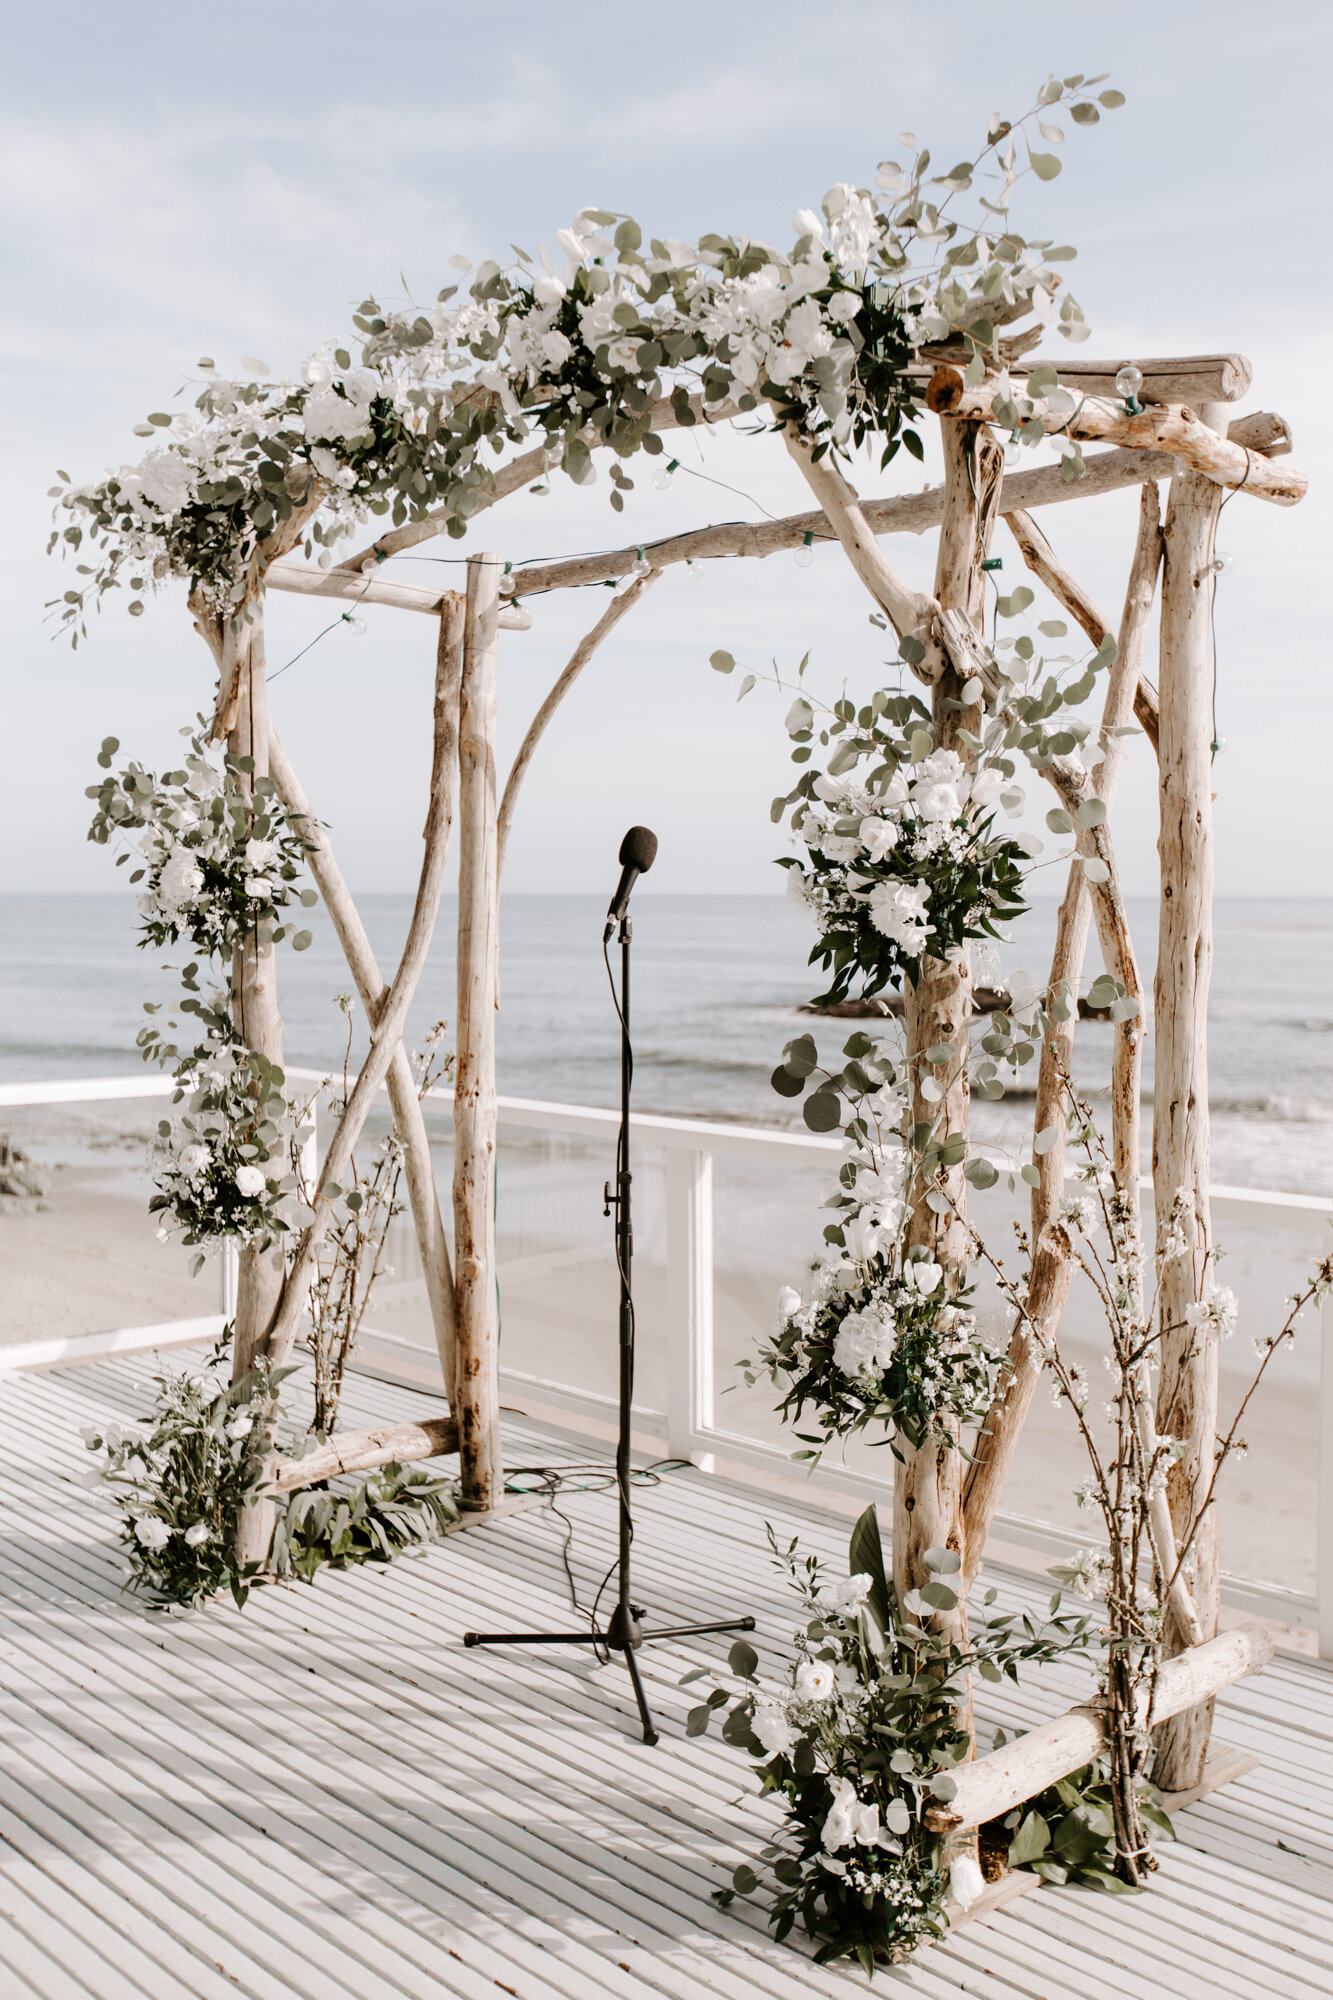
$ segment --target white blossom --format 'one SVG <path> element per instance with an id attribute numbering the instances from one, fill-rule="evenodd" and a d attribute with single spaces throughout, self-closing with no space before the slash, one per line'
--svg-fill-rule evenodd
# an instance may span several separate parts
<path id="1" fill-rule="evenodd" d="M 137 1541 L 145 1548 L 151 1551 L 161 1550 L 170 1539 L 173 1532 L 172 1528 L 158 1516 L 147 1514 L 134 1517 L 134 1534 Z"/>
<path id="2" fill-rule="evenodd" d="M 832 1665 L 824 1661 L 804 1660 L 797 1667 L 794 1684 L 796 1697 L 800 1700 L 810 1702 L 824 1702 L 834 1694 L 836 1684 Z"/>

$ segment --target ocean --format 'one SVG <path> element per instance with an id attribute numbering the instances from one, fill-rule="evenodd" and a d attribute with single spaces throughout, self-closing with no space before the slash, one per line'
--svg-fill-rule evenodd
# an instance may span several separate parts
<path id="1" fill-rule="evenodd" d="M 804 919 L 776 897 L 655 895 L 644 883 L 634 900 L 635 1101 L 639 1110 L 751 1123 L 790 1125 L 794 1112 L 767 1083 L 786 1039 L 807 1029 L 832 1056 L 855 1024 L 810 1020 L 797 1010 L 821 985 L 805 958 L 813 938 Z M 1210 1018 L 1210 1073 L 1215 1181 L 1333 1195 L 1333 900 L 1220 898 L 1216 910 L 1216 958 Z M 135 914 L 127 896 L 0 897 L 0 1082 L 139 1073 L 135 1041 L 145 999 L 169 997 L 172 984 L 135 944 Z M 615 1027 L 600 946 L 604 906 L 598 898 L 513 896 L 503 906 L 498 1068 L 502 1094 L 575 1103 L 612 1104 L 618 1089 Z M 312 1067 L 341 1062 L 343 1020 L 331 997 L 351 984 L 327 920 L 313 911 L 311 948 L 300 955 L 281 947 L 280 981 L 288 1061 Z M 412 1021 L 414 1033 L 453 1013 L 455 905 L 446 901 Z M 1048 967 L 1056 904 L 1041 901 L 1015 927 L 1001 954 L 1003 975 Z M 408 896 L 365 896 L 360 906 L 383 967 L 393 964 L 411 911 Z M 1109 1074 L 1110 1029 L 1084 1022 L 1077 1040 L 1079 1077 L 1094 1088 Z M 977 1107 L 980 1134 L 1019 1146 L 1030 1104 L 1019 1094 L 1000 1107 Z M 1130 899 L 1131 925 L 1148 985 L 1155 959 L 1156 901 Z M 1145 1066 L 1145 1095 L 1151 1097 L 1151 1057 Z"/>

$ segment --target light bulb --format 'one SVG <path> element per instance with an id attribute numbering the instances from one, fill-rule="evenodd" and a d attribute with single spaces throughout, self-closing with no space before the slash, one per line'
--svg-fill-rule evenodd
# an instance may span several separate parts
<path id="1" fill-rule="evenodd" d="M 813 532 L 806 532 L 801 546 L 795 551 L 794 560 L 797 566 L 803 568 L 810 567 L 814 560 L 813 539 Z"/>
<path id="2" fill-rule="evenodd" d="M 1137 399 L 1143 386 L 1142 372 L 1132 362 L 1121 366 L 1114 379 L 1116 392 L 1128 401 Z"/>
<path id="3" fill-rule="evenodd" d="M 1224 754 L 1229 750 L 1229 740 L 1224 737 L 1217 737 L 1210 746 L 1214 757 Z"/>
<path id="4" fill-rule="evenodd" d="M 367 629 L 365 621 L 350 614 L 343 614 L 344 620 L 348 625 L 350 634 L 357 637 L 363 636 Z"/>
<path id="5" fill-rule="evenodd" d="M 373 554 L 366 557 L 362 562 L 360 566 L 361 573 L 368 576 L 373 576 L 380 567 L 380 558 Z"/>
<path id="6" fill-rule="evenodd" d="M 629 571 L 617 582 L 613 595 L 622 596 L 641 578 L 649 574 L 650 567 L 643 557 L 639 556 Z"/>
<path id="7" fill-rule="evenodd" d="M 703 573 L 703 561 L 687 557 L 685 565 L 686 575 L 693 577 L 700 577 Z"/>
<path id="8" fill-rule="evenodd" d="M 505 599 L 512 598 L 516 590 L 516 579 L 510 574 L 506 574 L 501 579 L 498 586 L 498 595 Z"/>
<path id="9" fill-rule="evenodd" d="M 1022 448 L 1016 436 L 1011 436 L 1006 441 L 1004 448 L 1004 464 L 1006 468 L 1013 468 L 1021 461 Z"/>
<path id="10" fill-rule="evenodd" d="M 1225 552 L 1216 551 L 1209 567 L 1216 576 L 1222 577 L 1227 576 L 1234 570 L 1234 557 Z"/>
<path id="11" fill-rule="evenodd" d="M 657 490 L 664 491 L 669 489 L 679 462 L 673 458 L 664 465 L 658 468 L 653 475 L 652 484 Z"/>

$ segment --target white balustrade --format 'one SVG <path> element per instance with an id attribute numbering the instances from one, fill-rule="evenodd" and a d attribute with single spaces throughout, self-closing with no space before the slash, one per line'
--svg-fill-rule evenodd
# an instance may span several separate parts
<path id="1" fill-rule="evenodd" d="M 892 1480 L 831 1463 L 797 1471 L 782 1448 L 728 1429 L 718 1421 L 714 1313 L 714 1161 L 720 1157 L 832 1168 L 842 1152 L 840 1140 L 810 1134 L 654 1115 L 633 1117 L 636 1153 L 657 1149 L 664 1155 L 666 1210 L 666 1389 L 663 1410 L 635 1409 L 636 1426 L 664 1437 L 668 1451 L 711 1471 L 717 1461 L 750 1467 L 865 1499 L 886 1500 Z M 1333 1393 L 1320 1393 L 1316 1590 L 1307 1594 L 1232 1576 L 1224 1577 L 1223 1598 L 1232 1607 L 1316 1631 L 1321 1655 L 1333 1659 Z M 235 1307 L 236 1245 L 228 1242 L 219 1257 L 219 1315 L 0 1346 L 0 1374 L 215 1338 Z M 169 1078 L 112 1078 L 0 1085 L 0 1108 L 170 1097 L 174 1087 Z M 609 1109 L 504 1097 L 499 1100 L 501 1131 L 532 1131 L 614 1141 L 619 1114 Z M 1272 1222 L 1281 1212 L 1333 1219 L 1333 1200 L 1274 1191 L 1215 1185 L 1209 1195 L 1222 1214 Z M 550 1405 L 605 1422 L 614 1412 L 613 1398 L 555 1380 L 503 1368 L 502 1385 Z M 431 1354 L 378 1332 L 370 1335 L 370 1366 L 421 1387 L 436 1387 Z M 1070 1531 L 1019 1515 L 1000 1514 L 994 1532 L 1004 1540 L 1057 1558 L 1069 1554 Z M 1323 1307 L 1321 1330 L 1321 1392 L 1333 1384 L 1333 1307 Z M 301 1128 L 303 1170 L 313 1178 L 317 1166 L 314 1116 Z M 289 1068 L 288 1079 L 318 1088 L 328 1081 L 322 1072 Z M 448 1089 L 428 1093 L 442 1108 L 452 1101 Z"/>

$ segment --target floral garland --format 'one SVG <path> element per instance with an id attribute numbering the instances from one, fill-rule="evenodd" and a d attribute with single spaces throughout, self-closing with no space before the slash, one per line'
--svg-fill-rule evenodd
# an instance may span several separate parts
<path id="1" fill-rule="evenodd" d="M 221 956 L 262 925 L 276 942 L 287 934 L 276 913 L 296 900 L 308 907 L 317 902 L 315 891 L 296 887 L 310 842 L 294 828 L 268 776 L 255 776 L 251 759 L 224 753 L 220 766 L 207 753 L 206 723 L 201 716 L 198 731 L 182 730 L 191 745 L 183 768 L 158 778 L 135 762 L 86 790 L 98 806 L 87 837 L 103 846 L 119 833 L 132 841 L 141 859 L 129 879 L 147 884 L 139 899 L 141 949 L 185 943 L 211 956 Z M 103 740 L 97 763 L 108 772 L 120 742 L 112 736 Z M 304 949 L 312 939 L 308 931 L 293 935 L 294 949 Z M 118 867 L 133 859 L 129 849 L 116 858 Z"/>
<path id="2" fill-rule="evenodd" d="M 97 762 L 109 775 L 87 792 L 97 805 L 88 838 L 104 846 L 117 837 L 126 843 L 116 865 L 136 862 L 130 880 L 147 884 L 139 899 L 141 948 L 181 944 L 223 965 L 247 935 L 306 949 L 313 935 L 278 919 L 284 908 L 316 902 L 315 890 L 298 886 L 308 841 L 287 816 L 270 778 L 254 776 L 250 760 L 223 752 L 210 758 L 201 717 L 199 731 L 184 731 L 190 746 L 183 768 L 158 777 L 136 763 L 112 773 L 117 738 L 104 739 Z M 144 1026 L 136 1038 L 143 1059 L 173 1070 L 177 1086 L 172 1117 L 161 1120 L 149 1152 L 156 1185 L 149 1210 L 193 1248 L 227 1236 L 270 1240 L 294 1226 L 299 1196 L 291 1156 L 304 1111 L 287 1097 L 283 1070 L 247 1045 L 236 1024 L 227 987 L 200 988 L 197 962 L 183 968 L 179 1014 L 195 1016 L 199 1032 L 192 1043 L 182 1037 L 179 1021 Z M 162 1012 L 160 1003 L 144 1003 L 150 1017 Z"/>
<path id="3" fill-rule="evenodd" d="M 82 486 L 60 473 L 52 545 L 78 557 L 83 584 L 64 592 L 59 611 L 78 638 L 89 603 L 128 587 L 131 612 L 142 612 L 146 590 L 168 577 L 185 578 L 217 614 L 236 611 L 262 540 L 292 522 L 322 563 L 368 513 L 402 523 L 438 509 L 456 537 L 495 490 L 490 455 L 539 437 L 545 461 L 581 485 L 593 481 L 592 446 L 609 445 L 619 462 L 664 448 L 652 428 L 653 403 L 670 395 L 678 422 L 692 422 L 691 390 L 709 411 L 771 409 L 773 423 L 798 422 L 821 452 L 880 437 L 885 461 L 903 443 L 919 455 L 911 365 L 927 344 L 960 336 L 978 370 L 1005 365 L 995 327 L 1030 309 L 1075 341 L 1088 335 L 1082 312 L 1053 267 L 1075 251 L 1018 235 L 1009 218 L 1014 188 L 1028 174 L 1047 181 L 1061 170 L 1057 154 L 1017 148 L 1062 102 L 1079 125 L 1124 102 L 1119 91 L 1094 91 L 1104 78 L 1049 79 L 1020 120 L 992 117 L 978 156 L 932 176 L 928 149 L 880 166 L 875 191 L 842 183 L 795 218 L 796 243 L 788 254 L 751 239 L 707 234 L 697 244 L 644 238 L 634 219 L 586 208 L 556 238 L 565 263 L 517 252 L 512 266 L 483 262 L 461 301 L 451 285 L 428 308 L 387 311 L 368 298 L 354 317 L 362 355 L 337 344 L 308 358 L 300 380 L 230 379 L 203 357 L 194 413 L 153 412 L 137 431 L 154 442 L 141 461 Z M 948 212 L 979 181 L 976 218 L 968 227 Z M 617 462 L 611 469 L 613 507 L 634 483 Z M 1036 416 L 1021 425 L 1025 444 L 1045 434 Z"/>
<path id="4" fill-rule="evenodd" d="M 948 1894 L 966 1908 L 984 1887 L 975 1858 L 961 1855 L 946 1873 L 939 1839 L 925 1825 L 925 1807 L 954 1796 L 953 1770 L 970 1754 L 969 1735 L 960 1720 L 972 1670 L 991 1680 L 1016 1676 L 1019 1665 L 1053 1660 L 1090 1644 L 1089 1620 L 1053 1615 L 1043 1628 L 1011 1615 L 974 1618 L 966 1650 L 910 1621 L 927 1609 L 916 1592 L 900 1608 L 884 1567 L 875 1509 L 869 1508 L 852 1530 L 849 1578 L 825 1584 L 817 1558 L 798 1558 L 796 1541 L 781 1549 L 769 1531 L 775 1557 L 804 1604 L 805 1622 L 795 1635 L 796 1656 L 776 1687 L 759 1680 L 754 1648 L 738 1641 L 729 1657 L 740 1690 L 718 1686 L 687 1717 L 687 1734 L 702 1735 L 723 1708 L 722 1737 L 754 1758 L 762 1791 L 786 1802 L 785 1831 L 762 1851 L 772 1877 L 768 1916 L 780 1941 L 799 1920 L 817 1944 L 816 1963 L 852 1956 L 872 1975 L 877 1960 L 894 1957 L 945 1931 Z M 932 1607 L 956 1607 L 959 1557 L 950 1550 L 927 1552 Z M 759 1873 L 745 1864 L 715 1899 L 723 1904 L 759 1888 Z"/>

